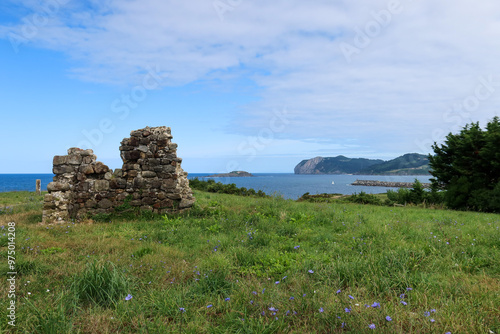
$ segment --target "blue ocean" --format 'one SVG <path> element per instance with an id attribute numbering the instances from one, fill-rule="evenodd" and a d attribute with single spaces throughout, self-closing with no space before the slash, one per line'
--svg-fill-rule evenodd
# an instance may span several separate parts
<path id="1" fill-rule="evenodd" d="M 429 182 L 429 176 L 374 176 L 352 175 L 297 175 L 290 173 L 257 173 L 252 177 L 230 177 L 212 178 L 217 182 L 221 182 L 225 184 L 234 183 L 239 187 L 254 188 L 256 191 L 261 190 L 267 194 L 277 194 L 289 199 L 296 199 L 308 192 L 311 194 L 330 193 L 351 194 L 363 191 L 367 193 L 383 193 L 392 188 L 380 187 L 350 186 L 357 179 L 399 182 L 413 182 L 416 178 L 422 182 Z M 35 191 L 36 179 L 41 179 L 42 190 L 46 190 L 47 184 L 52 181 L 54 174 L 0 174 L 0 192 L 15 191 Z M 188 176 L 189 179 L 197 177 L 207 181 L 209 173 L 193 173 Z"/>

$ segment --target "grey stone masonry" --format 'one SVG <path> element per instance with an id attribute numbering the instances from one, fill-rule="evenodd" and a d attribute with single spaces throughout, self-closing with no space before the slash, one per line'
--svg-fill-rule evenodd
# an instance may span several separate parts
<path id="1" fill-rule="evenodd" d="M 113 171 L 101 162 L 97 161 L 92 149 L 84 150 L 77 148 L 70 148 L 66 156 L 55 156 L 53 160 L 53 171 L 55 175 L 52 182 L 47 185 L 48 194 L 44 196 L 43 217 L 43 222 L 62 222 L 72 219 L 80 219 L 96 214 L 114 212 L 116 207 L 127 203 L 132 207 L 136 207 L 145 210 L 161 213 L 183 210 L 192 206 L 195 200 L 192 194 L 187 177 L 187 173 L 182 170 L 181 165 L 182 159 L 177 157 L 176 153 L 177 145 L 171 142 L 172 137 L 170 128 L 163 126 L 159 127 L 148 127 L 130 132 L 131 137 L 123 139 L 119 150 L 123 163 L 122 168 Z"/>

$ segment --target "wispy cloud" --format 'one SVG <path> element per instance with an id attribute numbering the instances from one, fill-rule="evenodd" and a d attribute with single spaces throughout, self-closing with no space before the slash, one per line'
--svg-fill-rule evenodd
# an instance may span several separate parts
<path id="1" fill-rule="evenodd" d="M 298 140 L 332 141 L 341 147 L 353 145 L 366 153 L 373 150 L 401 152 L 418 150 L 415 141 L 433 138 L 432 129 L 451 130 L 452 126 L 443 116 L 452 105 L 473 93 L 480 76 L 494 76 L 495 92 L 474 111 L 470 119 L 483 121 L 497 115 L 500 98 L 500 15 L 500 3 L 495 0 L 483 0 L 478 5 L 465 0 L 421 1 L 403 0 L 318 1 L 279 0 L 275 1 L 243 0 L 221 20 L 211 1 L 135 0 L 109 0 L 80 2 L 67 1 L 29 42 L 35 46 L 61 51 L 74 60 L 72 75 L 82 80 L 111 84 L 134 84 L 141 78 L 147 66 L 157 66 L 163 71 L 166 87 L 219 78 L 251 80 L 258 88 L 258 101 L 240 107 L 228 129 L 246 135 L 253 135 L 268 123 L 271 111 L 284 105 L 288 106 L 292 120 L 279 138 Z M 24 21 L 0 25 L 0 35 L 4 38 L 20 33 Z M 355 43 L 360 31 L 372 36 L 368 45 L 361 47 Z M 357 48 L 348 61 L 341 47 L 343 42 Z M 42 10 L 32 1 L 23 1 L 24 6 L 33 12 Z M 392 13 L 388 9 L 396 4 L 398 9 Z M 384 19 L 385 10 L 392 14 Z M 461 118 L 462 124 L 470 120 Z"/>

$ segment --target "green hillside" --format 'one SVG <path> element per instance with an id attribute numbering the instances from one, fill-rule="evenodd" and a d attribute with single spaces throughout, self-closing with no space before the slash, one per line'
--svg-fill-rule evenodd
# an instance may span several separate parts
<path id="1" fill-rule="evenodd" d="M 414 153 L 409 153 L 394 159 L 375 165 L 363 169 L 355 174 L 372 175 L 382 174 L 407 175 L 425 175 L 429 174 L 429 161 L 427 156 L 425 155 Z"/>
<path id="2" fill-rule="evenodd" d="M 310 159 L 301 161 L 294 169 L 294 174 L 347 174 L 370 175 L 429 175 L 429 161 L 426 155 L 414 153 L 410 153 L 388 161 L 377 159 L 355 158 L 350 158 L 340 155 L 336 157 L 317 157 Z"/>

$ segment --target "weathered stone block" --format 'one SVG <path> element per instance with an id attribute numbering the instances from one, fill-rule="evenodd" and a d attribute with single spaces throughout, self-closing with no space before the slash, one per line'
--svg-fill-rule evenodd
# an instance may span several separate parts
<path id="1" fill-rule="evenodd" d="M 146 197 L 142 198 L 142 204 L 145 205 L 151 205 L 155 203 L 153 202 L 155 202 L 153 198 L 149 197 Z"/>
<path id="2" fill-rule="evenodd" d="M 114 178 L 109 181 L 109 187 L 112 189 L 123 189 L 126 187 L 127 183 L 124 179 L 120 178 Z"/>
<path id="3" fill-rule="evenodd" d="M 62 164 L 67 164 L 68 157 L 66 156 L 54 156 L 53 161 L 53 165 L 55 166 L 64 165 Z"/>
<path id="4" fill-rule="evenodd" d="M 142 177 L 145 178 L 152 178 L 157 176 L 155 172 L 151 171 L 143 171 L 142 173 Z"/>
<path id="5" fill-rule="evenodd" d="M 80 172 L 86 175 L 93 174 L 95 172 L 93 167 L 90 165 L 81 165 L 79 169 Z"/>
<path id="6" fill-rule="evenodd" d="M 109 200 L 108 199 L 104 199 L 100 201 L 99 200 L 98 207 L 103 209 L 107 209 L 111 207 L 112 207 L 113 203 Z"/>
<path id="7" fill-rule="evenodd" d="M 142 131 L 140 130 L 134 130 L 136 131 L 131 131 L 130 134 L 132 137 L 142 137 Z"/>
<path id="8" fill-rule="evenodd" d="M 133 182 L 133 187 L 136 188 L 143 188 L 144 184 L 144 179 L 141 177 L 136 177 Z"/>
<path id="9" fill-rule="evenodd" d="M 74 168 L 68 165 L 61 165 L 57 166 L 54 166 L 52 172 L 53 170 L 53 174 L 61 174 L 70 173 L 74 172 Z"/>
<path id="10" fill-rule="evenodd" d="M 143 145 L 139 145 L 137 149 L 138 151 L 146 153 L 149 150 L 147 146 Z"/>
<path id="11" fill-rule="evenodd" d="M 101 162 L 96 162 L 96 163 L 93 167 L 96 174 L 101 174 L 105 173 L 109 171 L 109 167 L 104 164 Z"/>
<path id="12" fill-rule="evenodd" d="M 166 194 L 167 198 L 175 200 L 181 200 L 182 198 L 181 194 L 179 193 L 168 193 Z"/>
<path id="13" fill-rule="evenodd" d="M 47 186 L 47 190 L 50 192 L 62 191 L 66 191 L 70 189 L 70 185 L 69 183 L 55 182 L 50 182 Z"/>
<path id="14" fill-rule="evenodd" d="M 194 198 L 189 198 L 191 199 L 186 198 L 182 198 L 179 204 L 179 208 L 182 209 L 188 208 L 192 206 L 193 205 L 195 201 Z"/>
<path id="15" fill-rule="evenodd" d="M 131 137 L 129 140 L 128 145 L 135 147 L 137 147 L 139 144 L 139 139 L 135 137 Z"/>
<path id="16" fill-rule="evenodd" d="M 90 164 L 96 161 L 96 156 L 94 155 L 89 155 L 91 156 L 87 156 L 83 157 L 82 162 L 82 163 L 86 164 Z"/>
<path id="17" fill-rule="evenodd" d="M 155 179 L 151 181 L 151 188 L 154 189 L 160 189 L 162 185 L 162 181 L 159 179 Z"/>
<path id="18" fill-rule="evenodd" d="M 174 189 L 177 185 L 177 180 L 173 179 L 164 179 L 162 183 L 161 189 L 164 190 L 169 190 Z"/>
<path id="19" fill-rule="evenodd" d="M 107 191 L 110 187 L 109 181 L 105 180 L 96 180 L 94 186 L 95 190 L 100 192 L 103 191 Z"/>
<path id="20" fill-rule="evenodd" d="M 131 161 L 138 160 L 141 156 L 141 152 L 136 150 L 131 150 L 133 151 L 123 151 L 121 152 L 121 156 L 124 161 Z"/>
<path id="21" fill-rule="evenodd" d="M 80 165 L 82 162 L 82 156 L 78 154 L 73 154 L 68 156 L 68 164 L 75 165 Z"/>

